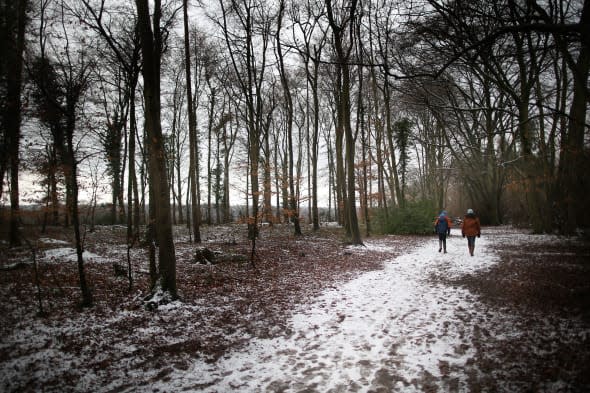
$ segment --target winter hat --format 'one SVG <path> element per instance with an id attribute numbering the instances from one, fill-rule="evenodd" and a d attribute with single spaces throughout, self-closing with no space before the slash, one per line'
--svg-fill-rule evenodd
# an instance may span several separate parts
<path id="1" fill-rule="evenodd" d="M 473 209 L 469 208 L 467 211 L 467 214 L 474 214 L 474 213 Z"/>
<path id="2" fill-rule="evenodd" d="M 447 214 L 448 213 L 444 210 L 442 210 L 440 214 L 441 218 L 442 216 L 446 216 Z"/>

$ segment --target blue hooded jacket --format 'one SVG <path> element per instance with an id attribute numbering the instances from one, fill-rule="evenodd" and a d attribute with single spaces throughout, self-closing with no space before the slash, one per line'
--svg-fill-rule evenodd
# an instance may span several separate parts
<path id="1" fill-rule="evenodd" d="M 439 234 L 446 234 L 444 233 L 450 234 L 451 223 L 445 211 L 443 211 L 436 220 L 435 225 L 435 231 Z"/>

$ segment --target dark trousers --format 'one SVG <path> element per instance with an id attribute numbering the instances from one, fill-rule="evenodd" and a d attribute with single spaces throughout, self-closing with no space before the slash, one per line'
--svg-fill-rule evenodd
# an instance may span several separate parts
<path id="1" fill-rule="evenodd" d="M 439 252 L 440 250 L 440 249 L 444 249 L 445 253 L 446 251 L 446 243 L 447 233 L 445 232 L 443 233 L 438 233 L 439 239 Z"/>

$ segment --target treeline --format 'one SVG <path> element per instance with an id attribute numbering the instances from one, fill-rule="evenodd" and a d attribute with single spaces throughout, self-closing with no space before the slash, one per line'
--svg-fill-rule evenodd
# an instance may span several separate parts
<path id="1" fill-rule="evenodd" d="M 258 223 L 292 221 L 295 233 L 301 234 L 299 207 L 306 203 L 310 225 L 319 229 L 320 190 L 325 190 L 328 207 L 353 243 L 361 244 L 361 226 L 370 234 L 373 214 L 385 216 L 408 205 L 428 201 L 437 208 L 476 209 L 485 225 L 515 222 L 530 224 L 536 230 L 571 234 L 588 222 L 589 161 L 587 116 L 590 57 L 590 1 L 476 1 L 280 0 L 220 0 L 199 5 L 184 1 L 129 2 L 88 0 L 0 0 L 1 48 L 0 72 L 1 110 L 0 180 L 9 200 L 10 244 L 19 245 L 19 178 L 23 170 L 41 174 L 47 224 L 58 224 L 60 204 L 67 207 L 66 219 L 79 239 L 78 194 L 82 182 L 95 200 L 102 177 L 109 177 L 113 223 L 127 223 L 130 247 L 138 239 L 140 225 L 148 223 L 154 284 L 175 295 L 175 259 L 171 228 L 174 222 L 188 224 L 196 241 L 200 241 L 200 225 L 232 221 L 230 205 L 247 202 L 245 215 L 254 255 Z M 81 278 L 83 274 L 82 244 L 78 245 Z M 230 195 L 243 195 L 243 201 L 230 201 Z"/>

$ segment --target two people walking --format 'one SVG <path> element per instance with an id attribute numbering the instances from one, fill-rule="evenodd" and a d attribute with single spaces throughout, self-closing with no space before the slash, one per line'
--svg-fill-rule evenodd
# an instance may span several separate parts
<path id="1" fill-rule="evenodd" d="M 481 230 L 479 218 L 477 216 L 471 208 L 469 207 L 461 225 L 462 238 L 467 237 L 469 255 L 474 256 L 475 238 L 481 236 Z M 452 224 L 450 219 L 447 214 L 447 212 L 443 210 L 435 221 L 434 225 L 435 231 L 438 235 L 439 239 L 439 252 L 444 251 L 446 254 L 446 239 L 450 232 Z"/>

